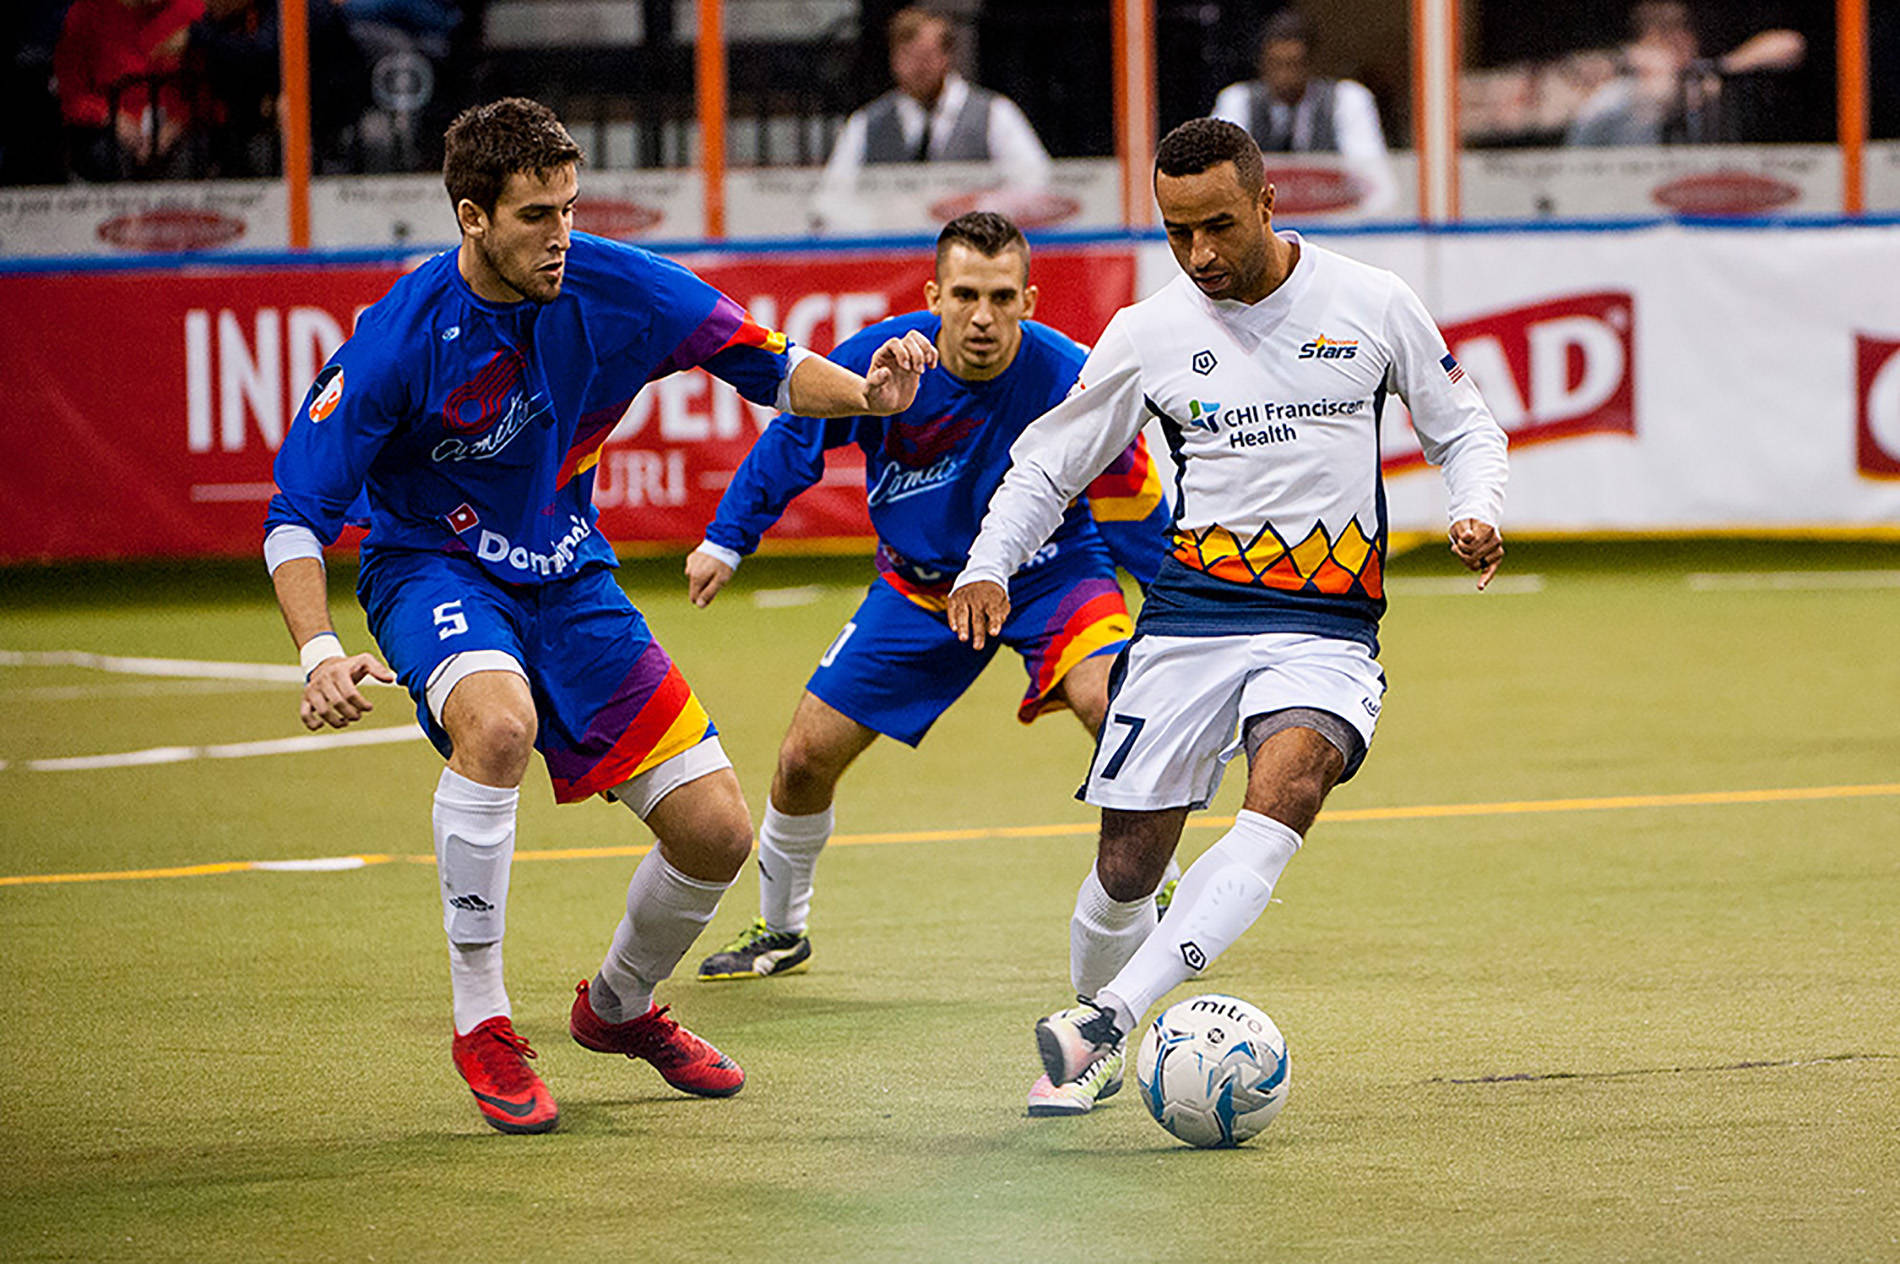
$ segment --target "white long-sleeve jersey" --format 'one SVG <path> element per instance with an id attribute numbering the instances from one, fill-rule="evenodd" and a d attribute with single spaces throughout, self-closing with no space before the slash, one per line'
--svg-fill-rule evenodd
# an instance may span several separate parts
<path id="1" fill-rule="evenodd" d="M 1209 299 L 1185 276 L 1114 316 L 1088 358 L 1071 397 L 1028 427 L 1011 449 L 1012 467 L 992 500 L 957 587 L 983 579 L 1003 584 L 1053 532 L 1069 502 L 1129 443 L 1151 416 L 1162 425 L 1177 469 L 1172 551 L 1146 596 L 1138 630 L 1157 635 L 1220 635 L 1261 631 L 1307 632 L 1361 641 L 1376 652 L 1387 535 L 1378 424 L 1390 391 L 1405 401 L 1428 462 L 1441 466 L 1449 491 L 1449 517 L 1501 524 L 1507 440 L 1416 294 L 1398 277 L 1282 233 L 1300 252 L 1291 274 L 1273 293 L 1253 305 Z"/>

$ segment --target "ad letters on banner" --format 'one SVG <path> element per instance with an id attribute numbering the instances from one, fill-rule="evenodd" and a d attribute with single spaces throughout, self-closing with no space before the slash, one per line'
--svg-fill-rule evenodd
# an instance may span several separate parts
<path id="1" fill-rule="evenodd" d="M 1589 433 L 1636 433 L 1634 296 L 1625 290 L 1574 295 L 1440 325 L 1448 346 L 1475 383 L 1516 450 L 1526 445 Z M 1408 426 L 1401 439 L 1393 435 L 1382 460 L 1388 475 L 1419 467 L 1426 463 Z"/>
<path id="2" fill-rule="evenodd" d="M 274 455 L 331 352 L 404 270 L 397 263 L 363 267 L 198 268 L 164 272 L 0 275 L 0 304 L 35 314 L 31 335 L 0 340 L 0 415 L 10 495 L 0 499 L 0 562 L 148 556 L 242 555 L 259 550 Z M 602 532 L 619 546 L 686 549 L 698 541 L 734 471 L 772 414 L 698 371 L 665 378 L 641 391 L 602 453 L 595 480 Z M 933 257 L 925 246 L 902 254 L 694 258 L 688 264 L 765 323 L 818 352 L 885 317 L 921 307 Z M 1042 297 L 1038 318 L 1078 338 L 1091 339 L 1133 295 L 1134 267 L 1129 251 L 1037 250 L 1033 269 Z M 823 481 L 793 502 L 774 537 L 868 539 L 861 456 L 851 449 L 833 453 Z"/>
<path id="3" fill-rule="evenodd" d="M 1857 334 L 1857 462 L 1860 475 L 1877 479 L 1900 479 L 1900 341 L 1881 339 Z"/>

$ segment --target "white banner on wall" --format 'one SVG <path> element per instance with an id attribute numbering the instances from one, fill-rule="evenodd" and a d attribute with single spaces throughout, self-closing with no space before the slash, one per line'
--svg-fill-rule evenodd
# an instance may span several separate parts
<path id="1" fill-rule="evenodd" d="M 1405 275 L 1433 310 L 1452 348 L 1512 437 L 1512 471 L 1505 518 L 1515 529 L 1575 532 L 1825 527 L 1900 527 L 1900 286 L 1894 283 L 1900 226 L 1765 231 L 1663 226 L 1635 231 L 1323 236 L 1314 240 Z M 1419 458 L 1401 409 L 1393 409 L 1386 424 L 1387 490 L 1394 529 L 1440 530 L 1444 524 L 1442 482 Z M 1143 280 L 1173 263 L 1158 247 Z"/>
<path id="2" fill-rule="evenodd" d="M 323 177 L 312 181 L 312 238 L 323 249 L 411 244 L 446 245 L 458 239 L 456 224 L 439 173 L 366 177 Z M 617 239 L 661 237 L 677 240 L 697 236 L 703 227 L 702 189 L 696 170 L 584 170 L 576 216 L 576 228 Z"/>
<path id="3" fill-rule="evenodd" d="M 0 256 L 90 256 L 226 250 L 281 250 L 287 245 L 285 192 L 281 181 L 240 181 L 141 183 L 0 188 Z"/>
<path id="4" fill-rule="evenodd" d="M 1865 204 L 1869 211 L 1887 213 L 1900 212 L 1900 141 L 1873 142 L 1866 147 L 1864 158 Z"/>
<path id="5" fill-rule="evenodd" d="M 1466 151 L 1459 160 L 1463 215 L 1476 219 L 1593 218 L 1638 218 L 1656 216 L 1753 216 L 1775 214 L 1827 214 L 1841 211 L 1841 158 L 1832 145 L 1709 145 L 1660 147 Z"/>

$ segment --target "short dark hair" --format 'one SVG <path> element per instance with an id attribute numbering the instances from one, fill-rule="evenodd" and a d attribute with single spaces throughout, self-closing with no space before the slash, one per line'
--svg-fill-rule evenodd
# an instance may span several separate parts
<path id="1" fill-rule="evenodd" d="M 1258 45 L 1261 49 L 1271 42 L 1296 41 L 1310 48 L 1313 42 L 1310 26 L 1301 13 L 1294 9 L 1286 8 L 1275 13 L 1262 25 Z"/>
<path id="2" fill-rule="evenodd" d="M 1265 189 L 1264 165 L 1259 148 L 1247 130 L 1224 120 L 1204 116 L 1182 123 L 1164 136 L 1157 150 L 1155 168 L 1156 174 L 1176 177 L 1203 173 L 1224 162 L 1233 163 L 1241 189 L 1249 191 Z"/>
<path id="3" fill-rule="evenodd" d="M 955 51 L 956 32 L 954 22 L 948 14 L 926 6 L 912 6 L 901 9 L 893 15 L 887 30 L 889 48 L 893 52 L 920 36 L 927 27 L 934 25 L 938 27 L 941 44 L 946 51 Z"/>
<path id="4" fill-rule="evenodd" d="M 511 97 L 466 109 L 453 120 L 445 135 L 444 182 L 453 207 L 466 198 L 491 216 L 510 175 L 530 172 L 543 181 L 556 169 L 582 161 L 582 152 L 551 109 L 530 99 Z"/>
<path id="5" fill-rule="evenodd" d="M 1022 232 L 1012 220 L 999 212 L 979 210 L 965 213 L 948 222 L 939 233 L 936 248 L 936 258 L 939 265 L 952 245 L 962 244 L 987 258 L 993 258 L 1011 248 L 1021 252 L 1027 270 L 1029 246 Z"/>

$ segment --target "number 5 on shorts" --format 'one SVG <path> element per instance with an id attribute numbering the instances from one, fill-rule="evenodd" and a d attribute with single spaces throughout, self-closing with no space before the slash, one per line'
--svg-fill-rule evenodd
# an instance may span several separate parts
<path id="1" fill-rule="evenodd" d="M 1117 748 L 1104 767 L 1101 774 L 1103 779 L 1113 779 L 1118 775 L 1127 759 L 1136 740 L 1146 723 L 1145 718 L 1120 714 L 1113 714 L 1109 723 L 1127 726 L 1128 731 Z"/>

